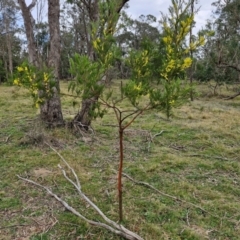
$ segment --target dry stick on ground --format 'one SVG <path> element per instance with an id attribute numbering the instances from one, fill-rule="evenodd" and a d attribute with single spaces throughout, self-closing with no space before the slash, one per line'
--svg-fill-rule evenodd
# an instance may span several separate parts
<path id="1" fill-rule="evenodd" d="M 123 177 L 124 176 L 136 184 L 141 185 L 142 185 L 151 189 L 152 189 L 158 193 L 162 195 L 172 199 L 176 201 L 180 201 L 181 202 L 192 206 L 201 210 L 202 212 L 207 213 L 212 216 L 219 219 L 223 219 L 221 217 L 213 214 L 209 212 L 203 208 L 197 205 L 187 201 L 183 200 L 171 195 L 165 193 L 161 191 L 160 191 L 148 183 L 140 181 L 137 181 L 135 180 L 131 177 L 125 173 L 122 173 Z M 114 170 L 113 170 L 114 172 L 116 171 Z"/>
<path id="2" fill-rule="evenodd" d="M 109 219 L 81 190 L 81 185 L 78 177 L 76 173 L 73 168 L 70 167 L 70 166 L 60 153 L 57 151 L 47 143 L 46 143 L 61 159 L 72 173 L 75 179 L 75 181 L 71 180 L 67 175 L 66 171 L 59 165 L 58 166 L 61 170 L 64 176 L 75 188 L 81 197 L 104 219 L 106 223 L 98 222 L 88 219 L 77 211 L 77 210 L 72 207 L 66 202 L 55 194 L 48 188 L 29 179 L 23 178 L 21 176 L 17 175 L 19 179 L 23 180 L 34 185 L 44 189 L 48 192 L 48 194 L 52 196 L 63 205 L 63 206 L 74 214 L 82 219 L 88 223 L 95 226 L 104 228 L 117 235 L 129 240 L 142 240 L 144 239 L 135 233 L 127 229 L 123 226 Z"/>
<path id="3" fill-rule="evenodd" d="M 8 142 L 11 136 L 11 134 L 8 136 L 7 137 L 5 141 L 5 143 L 9 143 Z"/>
<path id="4" fill-rule="evenodd" d="M 229 100 L 233 99 L 238 96 L 240 95 L 240 92 L 237 93 L 232 96 L 230 96 L 226 98 L 223 99 L 225 100 Z"/>
<path id="5" fill-rule="evenodd" d="M 238 159 L 230 159 L 223 157 L 219 156 L 215 156 L 200 154 L 191 154 L 189 155 L 185 155 L 188 157 L 203 157 L 211 159 L 211 158 L 216 159 L 227 161 L 234 161 Z"/>
<path id="6" fill-rule="evenodd" d="M 9 228 L 13 228 L 21 226 L 31 226 L 28 224 L 17 224 L 13 225 L 0 227 L 0 231 L 2 229 Z"/>
<path id="7" fill-rule="evenodd" d="M 153 135 L 153 137 L 150 133 L 150 138 L 148 144 L 148 153 L 150 150 L 151 144 L 153 141 L 155 137 L 160 136 L 164 131 L 165 133 L 165 130 L 161 130 L 160 132 Z"/>

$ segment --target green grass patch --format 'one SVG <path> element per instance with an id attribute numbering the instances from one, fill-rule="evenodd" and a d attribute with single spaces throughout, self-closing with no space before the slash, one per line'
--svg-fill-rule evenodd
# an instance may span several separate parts
<path id="1" fill-rule="evenodd" d="M 239 123 L 240 115 L 238 98 L 228 101 L 213 97 L 211 98 L 201 98 L 174 111 L 174 117 L 168 121 L 163 114 L 150 111 L 140 116 L 124 133 L 124 172 L 136 180 L 150 184 L 161 192 L 156 191 L 144 185 L 137 184 L 123 176 L 124 225 L 147 240 L 170 239 L 194 240 L 211 239 L 239 239 L 240 229 L 239 220 L 240 198 L 240 144 Z M 115 116 L 111 110 L 102 118 L 93 121 L 94 134 L 81 135 L 66 128 L 58 129 L 45 129 L 38 119 L 38 110 L 31 107 L 32 102 L 27 92 L 13 87 L 0 86 L 0 127 L 0 233 L 3 239 L 16 239 L 27 238 L 32 240 L 69 239 L 120 239 L 105 230 L 93 227 L 81 220 L 65 209 L 45 192 L 18 179 L 16 175 L 20 175 L 38 182 L 50 188 L 89 219 L 101 220 L 99 216 L 80 198 L 74 189 L 66 180 L 57 167 L 59 163 L 63 164 L 57 155 L 45 145 L 44 141 L 48 142 L 61 153 L 77 173 L 81 181 L 83 191 L 111 219 L 118 221 L 118 211 L 116 183 L 119 156 L 118 133 Z M 72 119 L 78 110 L 78 105 L 73 105 L 74 98 L 64 95 L 62 99 L 63 113 L 66 119 Z M 199 92 L 207 90 L 205 85 L 198 85 Z M 62 91 L 66 93 L 67 85 L 63 82 Z M 129 107 L 129 103 L 124 101 L 122 108 Z M 118 90 L 116 81 L 113 89 Z"/>

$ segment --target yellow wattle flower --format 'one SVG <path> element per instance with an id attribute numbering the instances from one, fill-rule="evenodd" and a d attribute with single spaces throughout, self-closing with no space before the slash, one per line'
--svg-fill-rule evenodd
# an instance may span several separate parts
<path id="1" fill-rule="evenodd" d="M 14 79 L 13 84 L 15 85 L 19 85 L 20 83 L 19 79 L 17 78 L 18 79 Z"/>
<path id="2" fill-rule="evenodd" d="M 24 71 L 23 67 L 19 66 L 17 68 L 18 72 L 20 72 Z"/>
<path id="3" fill-rule="evenodd" d="M 142 88 L 142 84 L 141 83 L 138 85 L 134 85 L 134 90 L 140 91 Z"/>
<path id="4" fill-rule="evenodd" d="M 184 64 L 183 62 L 182 68 L 183 70 L 190 67 L 192 63 L 192 59 L 189 57 L 188 57 L 184 59 Z"/>
<path id="5" fill-rule="evenodd" d="M 44 77 L 43 81 L 44 79 L 44 82 L 48 82 L 48 77 L 49 77 L 47 73 L 44 73 L 43 79 Z"/>

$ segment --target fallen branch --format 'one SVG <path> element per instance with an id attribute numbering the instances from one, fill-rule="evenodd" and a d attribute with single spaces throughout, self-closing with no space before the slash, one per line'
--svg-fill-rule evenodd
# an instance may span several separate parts
<path id="1" fill-rule="evenodd" d="M 233 99 L 238 96 L 240 95 L 240 92 L 237 93 L 232 96 L 230 96 L 226 98 L 223 99 L 225 100 L 229 100 Z"/>
<path id="2" fill-rule="evenodd" d="M 28 224 L 16 224 L 14 225 L 7 226 L 1 227 L 0 228 L 0 229 L 11 228 L 17 227 L 21 227 L 24 226 L 22 227 L 27 226 L 31 226 Z"/>
<path id="3" fill-rule="evenodd" d="M 154 138 L 161 135 L 164 131 L 165 133 L 165 130 L 161 130 L 160 132 L 155 134 L 152 136 L 151 132 L 150 134 L 150 138 L 148 142 L 148 148 L 147 146 L 148 152 L 150 151 L 151 143 L 154 142 Z"/>
<path id="4" fill-rule="evenodd" d="M 218 156 L 214 156 L 201 154 L 191 154 L 189 155 L 185 155 L 188 157 L 199 157 L 210 158 L 222 160 L 227 161 L 233 161 L 236 159 L 230 159 Z"/>
<path id="5" fill-rule="evenodd" d="M 6 138 L 5 143 L 9 143 L 8 142 L 11 136 L 11 134 Z"/>
<path id="6" fill-rule="evenodd" d="M 91 220 L 87 218 L 81 214 L 75 209 L 72 207 L 65 201 L 52 192 L 50 189 L 44 186 L 29 179 L 24 178 L 18 175 L 17 174 L 18 178 L 41 188 L 47 191 L 49 195 L 53 197 L 58 201 L 67 209 L 77 216 L 91 225 L 107 229 L 109 231 L 117 235 L 129 240 L 144 240 L 140 236 L 133 232 L 127 229 L 123 226 L 113 221 L 106 216 L 83 192 L 82 193 L 80 181 L 78 177 L 73 168 L 70 167 L 70 166 L 60 153 L 58 152 L 52 147 L 47 143 L 46 143 L 61 159 L 67 167 L 72 173 L 75 179 L 75 181 L 74 181 L 68 177 L 66 172 L 59 163 L 58 167 L 61 169 L 61 170 L 64 176 L 67 180 L 69 182 L 74 186 L 81 198 L 85 200 L 105 221 L 107 223 L 98 222 Z"/>
<path id="7" fill-rule="evenodd" d="M 118 125 L 108 124 L 100 124 L 103 126 L 116 127 L 120 127 Z"/>
<path id="8" fill-rule="evenodd" d="M 161 130 L 160 132 L 153 135 L 152 140 L 156 137 L 159 136 L 164 132 L 165 132 L 165 130 Z"/>
<path id="9" fill-rule="evenodd" d="M 164 196 L 165 196 L 174 200 L 177 201 L 187 204 L 201 210 L 202 212 L 207 213 L 212 216 L 220 219 L 222 218 L 220 217 L 210 213 L 206 210 L 200 206 L 199 206 L 195 204 L 184 200 L 172 195 L 164 193 L 148 183 L 140 181 L 137 181 L 135 180 L 131 177 L 125 173 L 122 173 L 123 175 L 124 176 L 136 184 L 144 186 L 149 188 Z"/>

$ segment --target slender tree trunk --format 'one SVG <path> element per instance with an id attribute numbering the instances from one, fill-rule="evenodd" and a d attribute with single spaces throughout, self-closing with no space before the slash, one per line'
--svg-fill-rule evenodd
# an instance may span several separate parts
<path id="1" fill-rule="evenodd" d="M 118 179 L 118 186 L 119 204 L 119 222 L 122 222 L 123 220 L 123 211 L 122 194 L 122 180 L 123 162 L 123 133 L 124 131 L 121 125 L 121 121 L 120 123 L 119 130 L 119 144 L 120 150 L 119 148 L 120 156 L 119 162 Z"/>
<path id="2" fill-rule="evenodd" d="M 61 103 L 59 94 L 60 90 L 59 83 L 59 76 L 60 54 L 60 25 L 59 21 L 60 15 L 60 0 L 48 0 L 48 19 L 50 35 L 50 48 L 48 62 L 48 66 L 53 69 L 53 73 L 56 86 L 54 89 L 54 93 L 53 97 L 47 100 L 41 107 L 41 119 L 51 125 L 56 126 L 62 125 L 64 124 L 62 112 L 61 107 Z"/>
<path id="3" fill-rule="evenodd" d="M 7 80 L 9 76 L 8 69 L 8 64 L 6 59 L 4 59 L 4 66 L 6 74 L 6 78 Z"/>
<path id="4" fill-rule="evenodd" d="M 9 20 L 6 16 L 5 24 L 6 36 L 6 41 L 8 56 L 8 70 L 10 74 L 11 76 L 13 72 L 12 52 L 12 39 L 11 34 L 9 30 L 10 18 Z"/>
<path id="5" fill-rule="evenodd" d="M 193 84 L 193 62 L 190 67 L 190 85 L 192 88 Z M 193 40 L 192 38 L 193 38 L 192 34 L 193 24 L 193 22 L 190 27 L 190 35 L 189 40 L 189 44 L 190 46 Z M 191 0 L 191 13 L 193 16 L 194 12 L 194 1 L 196 0 Z M 192 102 L 194 100 L 193 95 L 193 90 L 191 87 L 190 94 L 190 98 Z M 190 49 L 190 56 L 192 60 L 193 58 L 193 51 L 194 50 Z"/>
<path id="6" fill-rule="evenodd" d="M 11 36 L 10 34 L 8 37 L 8 54 L 9 68 L 10 75 L 14 74 L 13 73 L 13 67 L 12 52 L 12 43 L 11 39 L 12 41 Z"/>

